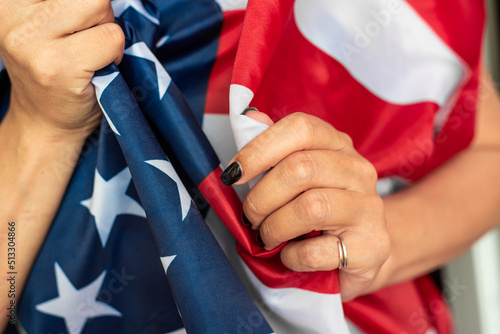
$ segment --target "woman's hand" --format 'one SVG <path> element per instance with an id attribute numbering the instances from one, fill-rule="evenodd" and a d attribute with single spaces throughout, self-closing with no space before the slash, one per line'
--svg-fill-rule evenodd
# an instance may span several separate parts
<path id="1" fill-rule="evenodd" d="M 295 113 L 284 118 L 258 136 L 237 153 L 232 162 L 237 161 L 241 167 L 241 178 L 237 177 L 238 171 L 233 170 L 234 178 L 227 183 L 243 184 L 264 172 L 269 171 L 251 190 L 242 205 L 246 219 L 253 229 L 259 229 L 264 248 L 270 250 L 288 241 L 281 251 L 281 259 L 285 266 L 295 271 L 324 271 L 337 269 L 339 265 L 339 252 L 337 236 L 341 236 L 347 248 L 348 265 L 339 272 L 342 299 L 347 300 L 368 292 L 379 269 L 389 256 L 390 244 L 385 221 L 383 201 L 376 192 L 377 174 L 374 167 L 355 150 L 349 136 L 316 117 L 301 113 Z M 321 231 L 322 235 L 298 241 L 294 239 L 313 231 Z M 251 118 L 261 117 L 262 113 L 256 114 L 247 113 Z"/>
<path id="2" fill-rule="evenodd" d="M 0 161 L 8 162 L 0 170 L 0 196 L 2 200 L 0 207 L 0 222 L 14 221 L 21 226 L 16 237 L 19 241 L 18 251 L 24 259 L 15 266 L 18 274 L 16 281 L 17 299 L 21 293 L 33 263 L 59 206 L 86 137 L 99 123 L 101 116 L 91 80 L 95 71 L 114 61 L 119 61 L 123 52 L 124 36 L 119 26 L 114 24 L 110 0 L 0 0 L 0 55 L 8 72 L 12 85 L 9 110 L 0 124 Z M 0 332 L 7 322 L 5 305 L 10 303 L 9 297 L 5 294 L 0 297 Z M 7 230 L 0 232 L 0 258 L 7 258 Z M 0 291 L 7 291 L 6 282 L 0 282 Z M 8 271 L 5 263 L 0 269 L 4 272 Z"/>
<path id="3" fill-rule="evenodd" d="M 82 1 L 60 0 L 1 0 L 0 8 L 0 55 L 8 72 L 12 85 L 10 112 L 14 113 L 18 119 L 23 119 L 23 124 L 30 125 L 38 132 L 46 130 L 50 133 L 65 134 L 69 131 L 87 134 L 98 125 L 101 114 L 95 97 L 94 88 L 91 82 L 94 72 L 113 62 L 121 61 L 124 44 L 123 31 L 114 21 L 110 0 L 88 0 Z"/>

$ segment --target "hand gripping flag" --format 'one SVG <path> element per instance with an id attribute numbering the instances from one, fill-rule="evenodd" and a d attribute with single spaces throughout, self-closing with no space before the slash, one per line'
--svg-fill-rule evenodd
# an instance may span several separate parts
<path id="1" fill-rule="evenodd" d="M 157 41 L 152 37 L 159 33 L 159 21 L 151 4 L 135 1 L 114 1 L 113 6 L 126 36 L 125 55 L 119 69 L 112 65 L 97 73 L 92 82 L 96 88 L 96 95 L 104 115 L 102 125 L 88 141 L 60 209 L 33 269 L 26 287 L 19 314 L 22 331 L 31 332 L 59 331 L 72 333 L 93 332 L 172 332 L 184 327 L 188 333 L 269 333 L 273 332 L 230 266 L 191 198 L 197 187 L 224 221 L 237 240 L 248 250 L 259 248 L 249 241 L 255 239 L 241 225 L 241 204 L 232 189 L 221 185 L 219 163 L 197 120 L 170 76 L 152 51 L 166 41 L 175 42 L 175 37 L 163 36 Z M 280 287 L 295 287 L 296 282 L 306 285 L 313 283 L 315 277 L 292 273 L 281 265 L 277 257 L 260 257 L 258 269 L 270 272 L 262 277 L 280 283 Z M 333 301 L 337 312 L 334 332 L 343 333 L 345 329 L 338 293 Z M 308 310 L 311 305 L 298 304 L 291 308 L 299 316 L 301 310 Z M 288 327 L 293 332 L 301 332 L 308 327 Z M 160 262 L 166 279 L 157 276 Z M 328 279 L 327 283 L 339 289 L 336 280 Z M 39 290 L 39 282 L 46 280 L 46 289 Z M 290 301 L 283 300 L 284 307 Z"/>
<path id="2" fill-rule="evenodd" d="M 246 10 L 246 1 L 114 0 L 113 10 L 127 37 L 124 60 L 119 68 L 111 66 L 97 73 L 93 81 L 104 116 L 101 127 L 88 139 L 59 211 L 32 270 L 19 307 L 20 331 L 30 333 L 62 332 L 67 333 L 293 333 L 346 333 L 336 271 L 307 274 L 293 273 L 282 266 L 277 251 L 265 252 L 253 242 L 254 234 L 240 226 L 241 202 L 233 190 L 221 185 L 219 162 L 198 124 L 216 114 L 230 116 L 236 143 L 240 147 L 264 128 L 239 113 L 250 104 L 269 114 L 275 121 L 297 110 L 316 115 L 351 135 L 357 150 L 374 164 L 381 178 L 399 177 L 414 181 L 466 146 L 472 137 L 474 110 L 470 108 L 477 96 L 479 54 L 484 17 L 482 3 L 441 1 L 432 5 L 378 0 L 250 1 Z M 344 305 L 347 317 L 358 330 L 368 333 L 424 332 L 450 332 L 448 312 L 437 290 L 425 277 L 388 288 Z M 209 203 L 232 236 L 207 228 L 202 217 Z M 8 79 L 0 62 L 0 115 L 8 108 Z M 219 243 L 245 285 L 245 290 L 229 265 Z M 67 168 L 63 160 L 58 167 Z"/>
<path id="3" fill-rule="evenodd" d="M 126 35 L 125 55 L 120 69 L 112 65 L 96 74 L 93 80 L 98 101 L 104 114 L 102 125 L 88 141 L 59 211 L 30 276 L 19 311 L 22 330 L 31 333 L 63 332 L 74 333 L 173 333 L 184 327 L 188 333 L 243 333 L 249 325 L 254 333 L 269 333 L 273 332 L 237 277 L 188 193 L 218 167 L 219 163 L 190 108 L 164 68 L 151 51 L 153 38 L 159 31 L 157 13 L 150 4 L 137 1 L 117 1 L 113 4 L 117 15 L 123 14 L 119 21 Z M 216 17 L 216 7 L 214 2 L 211 6 Z M 218 20 L 211 23 L 217 28 Z"/>
<path id="4" fill-rule="evenodd" d="M 350 135 L 357 150 L 375 165 L 382 182 L 397 179 L 412 182 L 438 166 L 469 144 L 474 130 L 473 116 L 476 102 L 484 15 L 483 3 L 479 1 L 456 4 L 437 1 L 431 5 L 407 1 L 358 0 L 354 1 L 314 0 L 276 1 L 249 1 L 234 62 L 230 90 L 229 116 L 238 149 L 248 142 L 247 132 L 260 131 L 258 125 L 240 114 L 245 107 L 251 105 L 266 113 L 275 121 L 295 111 L 316 115 Z M 450 315 L 441 295 L 427 276 L 387 288 L 344 305 L 346 316 L 356 326 L 354 330 L 369 333 L 451 333 Z M 301 286 L 306 291 L 334 294 L 334 288 L 325 284 L 320 286 Z M 259 275 L 259 269 L 254 267 L 255 262 L 240 253 L 255 274 Z M 332 328 L 323 321 L 322 333 L 332 332 Z M 313 282 L 329 281 L 318 274 Z M 335 272 L 322 274 L 331 275 L 329 282 L 334 281 Z M 453 14 L 446 11 L 453 6 Z M 274 287 L 271 281 L 266 286 Z M 322 313 L 323 307 L 315 310 Z M 466 35 L 466 40 L 458 37 Z"/>

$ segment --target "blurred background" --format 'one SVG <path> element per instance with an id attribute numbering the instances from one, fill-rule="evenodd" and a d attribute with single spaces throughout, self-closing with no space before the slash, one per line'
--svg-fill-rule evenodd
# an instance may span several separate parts
<path id="1" fill-rule="evenodd" d="M 443 292 L 449 301 L 455 316 L 456 334 L 500 334 L 500 228 L 491 232 L 478 241 L 471 250 L 447 266 L 442 272 Z M 485 60 L 498 89 L 500 85 L 500 32 L 500 7 L 497 0 L 487 0 L 488 6 L 488 19 L 485 49 Z"/>

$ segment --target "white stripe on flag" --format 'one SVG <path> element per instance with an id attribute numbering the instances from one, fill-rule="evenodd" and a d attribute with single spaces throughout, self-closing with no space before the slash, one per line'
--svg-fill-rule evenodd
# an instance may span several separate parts
<path id="1" fill-rule="evenodd" d="M 355 324 L 350 321 L 351 320 L 346 319 L 347 323 L 350 333 L 351 334 L 367 334 L 363 332 L 358 328 L 357 328 Z"/>
<path id="2" fill-rule="evenodd" d="M 276 333 L 298 334 L 307 333 L 317 333 L 344 334 L 349 333 L 344 316 L 340 294 L 323 294 L 297 288 L 284 288 L 276 289 L 265 286 L 240 259 L 243 268 L 244 268 L 247 279 L 253 286 L 254 291 L 251 294 L 260 308 L 270 325 Z"/>
<path id="3" fill-rule="evenodd" d="M 357 80 L 378 97 L 395 104 L 407 104 L 425 101 L 431 101 L 443 106 L 464 77 L 469 73 L 464 63 L 435 33 L 421 17 L 403 0 L 353 0 L 349 1 L 337 0 L 296 0 L 295 5 L 295 20 L 300 31 L 311 43 L 341 63 L 350 73 Z"/>
<path id="4" fill-rule="evenodd" d="M 237 152 L 236 146 L 230 125 L 229 116 L 228 114 L 204 114 L 203 121 L 203 130 L 217 154 L 221 162 L 221 169 L 224 170 L 232 158 Z M 248 185 L 233 186 L 242 202 L 250 190 Z"/>
<path id="5" fill-rule="evenodd" d="M 215 1 L 220 7 L 222 11 L 233 10 L 246 9 L 248 0 L 215 0 Z"/>
<path id="6" fill-rule="evenodd" d="M 241 114 L 249 105 L 254 96 L 253 92 L 248 88 L 244 86 L 236 84 L 230 84 L 230 121 L 237 149 L 239 150 L 252 140 L 255 136 L 268 128 L 269 126 L 242 115 Z"/>
<path id="7" fill-rule="evenodd" d="M 276 289 L 270 288 L 261 283 L 237 254 L 235 240 L 211 208 L 208 214 L 206 220 L 209 227 L 237 273 L 269 324 L 276 333 L 281 334 L 321 334 L 325 333 L 334 334 L 345 334 L 349 333 L 344 317 L 340 295 L 322 294 L 296 288 L 288 288 Z M 250 315 L 246 325 L 250 326 L 257 322 L 255 315 Z"/>

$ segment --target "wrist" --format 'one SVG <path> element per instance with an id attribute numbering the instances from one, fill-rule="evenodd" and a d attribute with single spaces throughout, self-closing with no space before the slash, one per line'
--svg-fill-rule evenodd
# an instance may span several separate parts
<path id="1" fill-rule="evenodd" d="M 97 128 L 101 120 L 102 113 L 93 93 L 93 85 L 91 89 L 92 92 L 87 94 L 88 98 L 78 101 L 66 96 L 54 96 L 55 92 L 49 94 L 50 96 L 46 96 L 43 103 L 38 102 L 43 99 L 40 95 L 35 98 L 31 98 L 18 89 L 12 88 L 9 110 L 7 114 L 19 127 L 18 131 L 22 131 L 24 136 L 31 136 L 35 134 L 37 138 L 41 138 L 46 141 L 57 144 L 83 143 L 88 136 Z"/>
<path id="2" fill-rule="evenodd" d="M 0 144 L 4 151 L 2 157 L 9 162 L 6 168 L 14 169 L 16 173 L 10 175 L 16 175 L 17 182 L 20 189 L 29 189 L 32 184 L 38 182 L 38 178 L 44 173 L 46 178 L 51 176 L 62 181 L 69 179 L 78 160 L 82 147 L 89 132 L 79 131 L 68 131 L 55 129 L 28 118 L 26 114 L 9 109 L 0 125 Z"/>
<path id="3" fill-rule="evenodd" d="M 98 123 L 94 124 L 86 124 L 79 127 L 66 128 L 57 126 L 46 121 L 39 117 L 33 112 L 26 111 L 19 107 L 13 101 L 1 124 L 5 123 L 5 127 L 11 136 L 15 136 L 21 143 L 28 143 L 32 145 L 36 143 L 43 146 L 61 148 L 71 146 L 81 146 L 96 127 Z"/>

